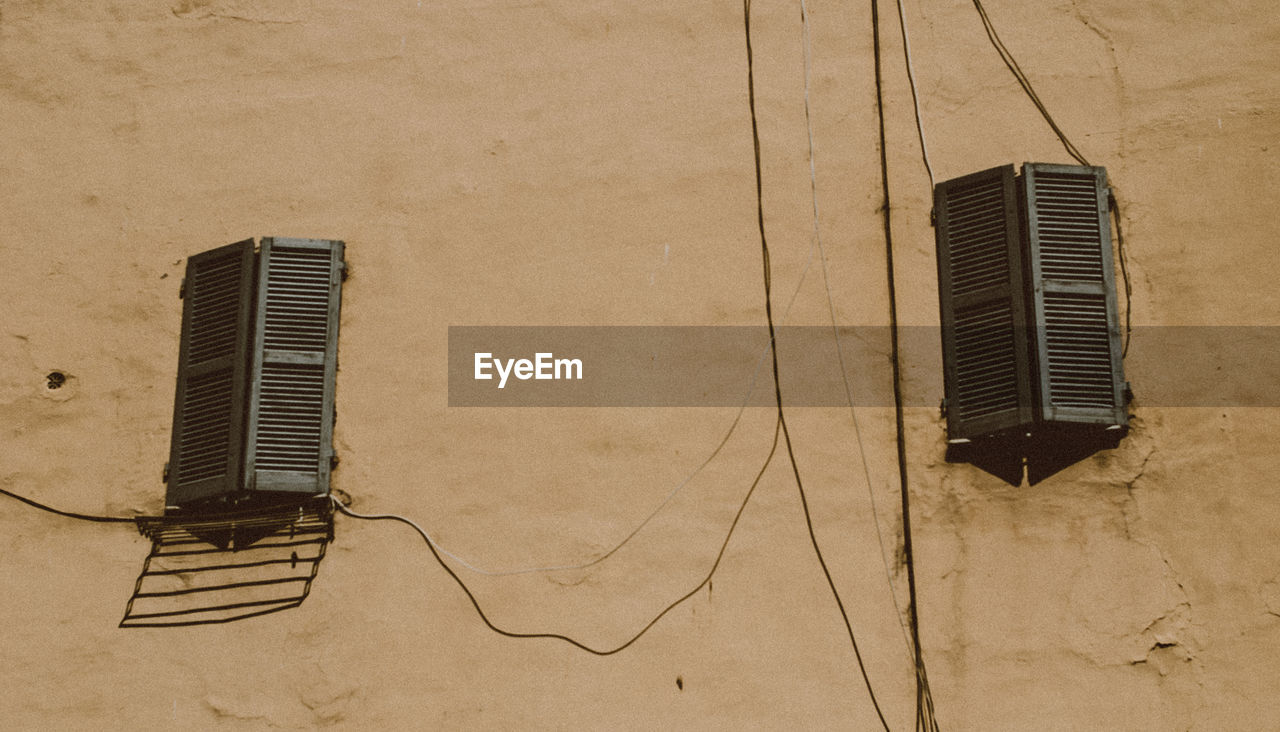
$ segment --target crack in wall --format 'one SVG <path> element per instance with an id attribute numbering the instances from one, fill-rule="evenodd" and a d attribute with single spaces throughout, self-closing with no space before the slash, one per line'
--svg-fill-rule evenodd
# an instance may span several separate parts
<path id="1" fill-rule="evenodd" d="M 285 25 L 302 23 L 304 19 L 300 17 L 310 12 L 310 3 L 294 3 L 277 17 L 273 17 L 262 8 L 254 7 L 259 3 L 247 2 L 248 8 L 241 7 L 242 3 L 235 0 L 216 2 L 212 0 L 183 0 L 169 9 L 176 18 L 187 20 L 226 20 L 264 25 Z"/>
<path id="2" fill-rule="evenodd" d="M 1136 491 L 1137 483 L 1145 477 L 1147 468 L 1157 451 L 1153 445 L 1146 453 L 1132 476 L 1124 482 L 1127 500 L 1121 505 L 1122 517 L 1124 522 L 1125 538 L 1152 550 L 1163 566 L 1165 578 L 1172 582 L 1181 601 L 1166 614 L 1153 620 L 1141 633 L 1150 631 L 1163 620 L 1185 608 L 1187 619 L 1182 625 L 1188 628 L 1192 625 L 1191 614 L 1192 608 L 1189 595 L 1174 566 L 1161 547 L 1149 537 L 1138 536 L 1138 528 L 1142 520 L 1141 510 Z M 1158 637 L 1156 642 L 1166 642 Z"/>
<path id="3" fill-rule="evenodd" d="M 1206 692 L 1203 664 L 1197 655 L 1200 651 L 1194 609 L 1190 595 L 1174 564 L 1159 544 L 1143 529 L 1144 521 L 1141 508 L 1139 483 L 1150 480 L 1147 470 L 1158 449 L 1152 444 L 1130 477 L 1123 481 L 1125 492 L 1121 508 L 1125 539 L 1145 547 L 1158 559 L 1163 571 L 1163 577 L 1177 601 L 1173 606 L 1150 622 L 1136 634 L 1135 640 L 1142 638 L 1145 649 L 1129 660 L 1129 667 L 1148 668 L 1158 675 L 1162 696 L 1184 718 L 1194 718 L 1203 707 L 1203 699 Z M 1189 680 L 1194 686 L 1185 686 Z"/>

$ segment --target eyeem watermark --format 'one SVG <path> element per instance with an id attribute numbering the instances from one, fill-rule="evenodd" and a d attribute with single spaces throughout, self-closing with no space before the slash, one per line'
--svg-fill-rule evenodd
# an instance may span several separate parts
<path id="1" fill-rule="evenodd" d="M 475 352 L 474 357 L 474 379 L 479 380 L 492 380 L 495 376 L 490 370 L 497 372 L 498 388 L 503 389 L 511 375 L 520 380 L 581 380 L 583 371 L 582 359 L 570 358 L 555 358 L 551 352 L 537 352 L 533 359 L 509 359 L 495 358 L 491 352 Z"/>
<path id="2" fill-rule="evenodd" d="M 776 407 L 767 326 L 448 326 L 448 406 L 462 407 Z M 1136 326 L 1123 370 L 1136 396 L 1135 407 L 1280 407 L 1280 326 Z M 788 407 L 892 407 L 895 401 L 890 360 L 892 345 L 890 328 L 876 325 L 839 326 L 839 348 L 830 326 L 777 326 L 776 337 L 780 391 Z M 935 416 L 944 391 L 939 327 L 918 325 L 900 327 L 901 398 L 907 407 L 927 408 Z"/>

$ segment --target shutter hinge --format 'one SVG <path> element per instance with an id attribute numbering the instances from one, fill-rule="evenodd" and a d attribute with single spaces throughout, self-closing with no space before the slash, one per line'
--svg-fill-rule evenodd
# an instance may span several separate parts
<path id="1" fill-rule="evenodd" d="M 330 465 L 330 470 L 336 469 L 340 462 L 339 456 L 336 452 L 332 452 L 329 459 Z"/>
<path id="2" fill-rule="evenodd" d="M 178 295 L 180 299 L 185 299 L 186 292 L 187 286 L 187 281 L 184 276 L 180 284 L 179 291 Z"/>
<path id="3" fill-rule="evenodd" d="M 931 207 L 930 214 L 929 213 L 930 225 L 932 227 L 936 227 L 936 208 Z"/>
<path id="4" fill-rule="evenodd" d="M 162 476 L 162 482 L 167 484 L 170 479 L 170 466 L 168 462 L 165 462 L 163 467 Z"/>
<path id="5" fill-rule="evenodd" d="M 345 282 L 348 278 L 350 274 L 350 268 L 347 262 L 344 260 L 338 263 L 338 268 L 341 276 L 341 280 Z"/>

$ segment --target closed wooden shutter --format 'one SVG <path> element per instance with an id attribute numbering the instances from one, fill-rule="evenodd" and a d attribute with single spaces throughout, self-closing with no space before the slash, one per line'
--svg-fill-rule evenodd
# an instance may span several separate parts
<path id="1" fill-rule="evenodd" d="M 1127 424 L 1107 193 L 1104 167 L 1024 164 L 1020 187 L 1026 213 L 1034 345 L 1038 367 L 1036 389 L 1037 411 L 1044 422 L 1119 425 Z"/>
<path id="2" fill-rule="evenodd" d="M 935 227 L 940 298 L 948 439 L 962 441 L 1026 426 L 1033 420 L 1022 252 L 1013 166 L 1003 166 L 941 183 L 935 189 Z"/>
<path id="3" fill-rule="evenodd" d="M 338 328 L 344 245 L 341 241 L 274 238 L 263 238 L 260 248 L 256 323 L 251 372 L 252 379 L 247 434 L 246 485 L 250 490 L 327 494 L 331 463 Z"/>
<path id="4" fill-rule="evenodd" d="M 242 466 L 248 369 L 255 259 L 252 240 L 247 240 L 189 257 L 183 288 L 184 305 L 166 500 L 167 506 L 179 506 L 238 490 Z"/>

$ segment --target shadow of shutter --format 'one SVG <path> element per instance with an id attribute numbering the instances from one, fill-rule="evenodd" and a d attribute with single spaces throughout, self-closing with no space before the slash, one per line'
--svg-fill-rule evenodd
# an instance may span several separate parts
<path id="1" fill-rule="evenodd" d="M 138 520 L 140 532 L 152 540 L 151 550 L 138 577 L 119 627 L 173 627 L 231 622 L 296 607 L 306 599 L 333 535 L 332 503 L 326 498 L 313 498 L 294 505 L 200 517 L 155 517 Z M 210 543 L 209 537 L 223 537 L 226 543 Z"/>

